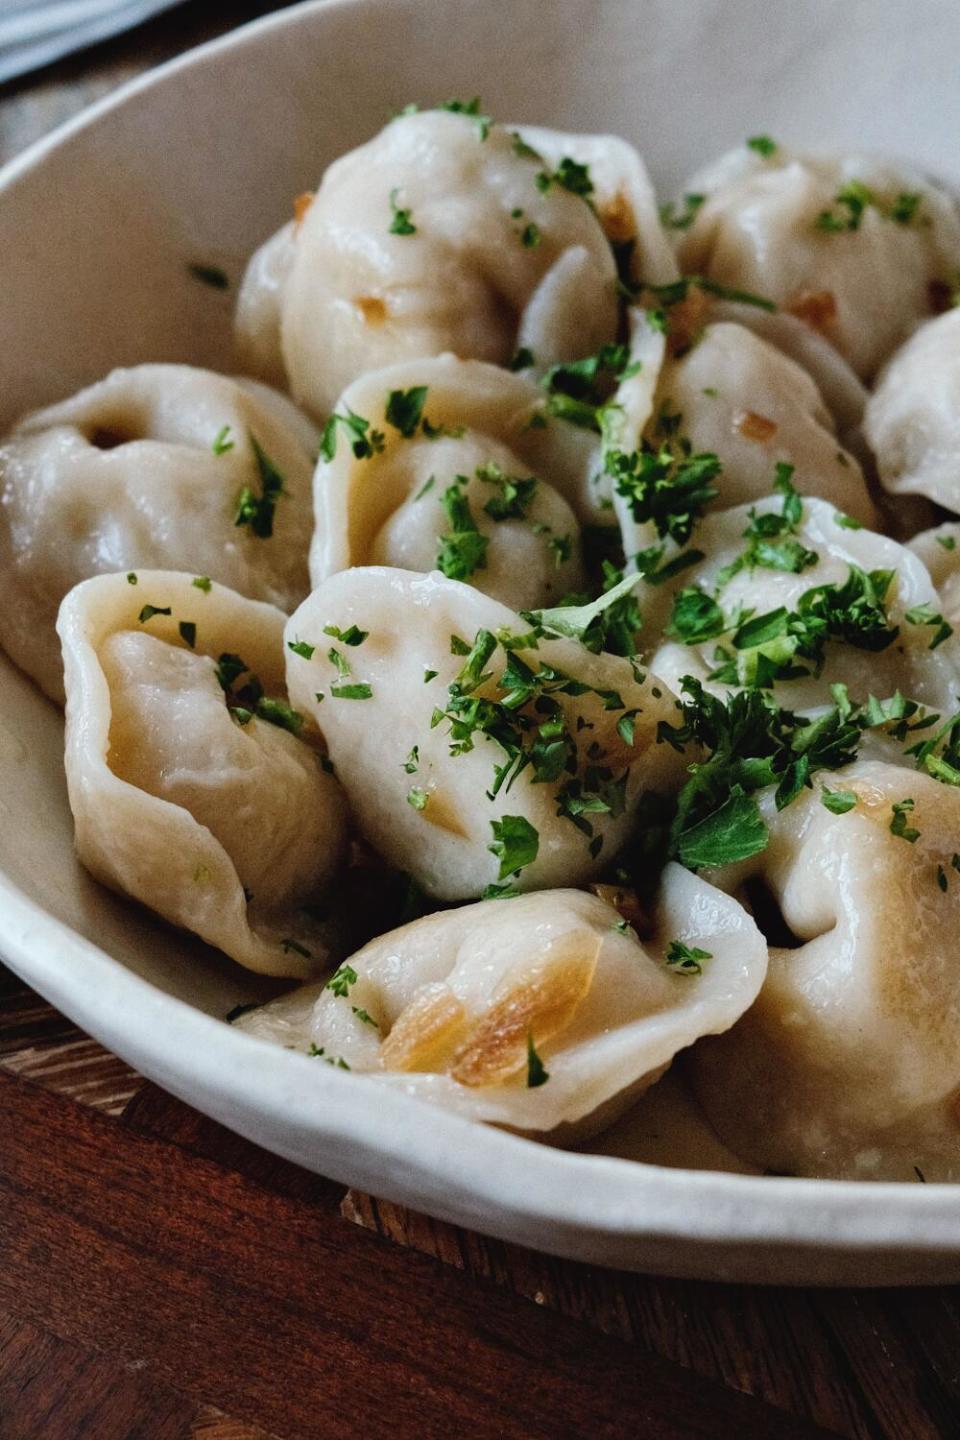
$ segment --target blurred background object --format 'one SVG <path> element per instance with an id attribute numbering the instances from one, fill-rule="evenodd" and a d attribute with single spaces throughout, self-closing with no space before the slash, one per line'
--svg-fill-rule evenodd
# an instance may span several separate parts
<path id="1" fill-rule="evenodd" d="M 173 8 L 181 0 L 51 0 L 0 0 L 0 83 L 39 68 L 139 24 L 163 10 Z"/>

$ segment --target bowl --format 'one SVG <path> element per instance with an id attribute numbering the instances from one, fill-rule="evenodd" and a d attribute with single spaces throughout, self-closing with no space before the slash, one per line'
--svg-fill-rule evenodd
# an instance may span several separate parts
<path id="1" fill-rule="evenodd" d="M 228 368 L 233 294 L 248 253 L 288 215 L 291 197 L 314 186 L 327 162 L 376 131 L 402 104 L 481 94 L 487 111 L 509 120 L 622 134 L 639 145 L 666 194 L 703 161 L 758 130 L 804 145 L 863 146 L 905 156 L 956 183 L 960 164 L 944 140 L 960 128 L 954 57 L 960 45 L 960 12 L 928 0 L 904 8 L 895 0 L 804 0 L 771 9 L 765 0 L 556 0 L 547 8 L 538 0 L 328 0 L 284 10 L 151 72 L 34 147 L 0 174 L 0 246 L 7 282 L 0 292 L 0 426 L 99 377 L 114 365 L 161 359 Z M 99 887 L 77 864 L 62 773 L 62 717 L 0 656 L 0 952 L 5 962 L 86 1031 L 175 1095 L 276 1153 L 343 1182 L 496 1236 L 585 1261 L 676 1275 L 751 1282 L 888 1284 L 960 1281 L 960 1205 L 953 1187 L 788 1179 L 752 1174 L 714 1141 L 677 1080 L 669 1079 L 589 1152 L 566 1152 L 462 1120 L 237 1032 L 223 1021 L 231 1007 L 261 995 L 256 978 Z M 232 282 L 228 292 L 200 284 L 190 266 L 221 267 Z M 901 84 L 907 63 L 923 89 Z"/>

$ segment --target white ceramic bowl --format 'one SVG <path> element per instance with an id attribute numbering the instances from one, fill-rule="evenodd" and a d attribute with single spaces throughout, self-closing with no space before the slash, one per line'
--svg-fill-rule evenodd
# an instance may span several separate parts
<path id="1" fill-rule="evenodd" d="M 56 399 L 118 364 L 161 359 L 224 365 L 229 351 L 231 298 L 189 278 L 187 261 L 215 263 L 236 280 L 248 252 L 286 217 L 292 196 L 314 185 L 329 160 L 375 131 L 403 103 L 477 94 L 494 115 L 572 130 L 612 130 L 638 142 L 659 182 L 672 187 L 705 159 L 758 130 L 803 143 L 864 145 L 908 156 L 956 181 L 960 163 L 945 141 L 960 132 L 955 56 L 960 48 L 960 10 L 933 0 L 797 0 L 789 8 L 752 0 L 356 0 L 329 0 L 282 12 L 150 74 L 34 148 L 0 175 L 0 429 L 29 406 Z M 489 1233 L 592 1262 L 692 1276 L 793 1283 L 895 1283 L 960 1281 L 960 1197 L 953 1187 L 803 1181 L 639 1163 L 625 1155 L 656 1156 L 677 1167 L 691 1148 L 710 1163 L 696 1120 L 669 1086 L 592 1154 L 564 1153 L 466 1122 L 236 1032 L 221 1021 L 232 1005 L 258 994 L 251 976 L 100 889 L 76 864 L 63 778 L 61 717 L 0 657 L 0 953 L 15 970 L 86 1030 L 175 1094 L 276 1152 L 332 1177 Z M 924 77 L 922 89 L 901 83 L 905 74 Z"/>

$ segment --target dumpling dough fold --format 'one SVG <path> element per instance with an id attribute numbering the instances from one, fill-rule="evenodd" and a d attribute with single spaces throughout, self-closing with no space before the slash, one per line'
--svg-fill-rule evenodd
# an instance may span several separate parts
<path id="1" fill-rule="evenodd" d="M 63 700 L 62 666 L 54 628 L 59 603 L 73 585 L 96 574 L 144 567 L 176 567 L 212 577 L 244 594 L 290 611 L 308 591 L 307 560 L 311 524 L 310 487 L 317 433 L 287 398 L 251 380 L 229 378 L 188 366 L 154 364 L 119 370 L 67 400 L 25 417 L 0 446 L 0 642 L 17 664 L 55 700 Z M 279 479 L 283 489 L 255 527 L 236 524 L 241 496 L 247 491 L 256 503 Z"/>
<path id="2" fill-rule="evenodd" d="M 317 748 L 261 715 L 290 716 L 285 701 L 282 612 L 208 582 L 199 588 L 191 575 L 143 570 L 132 581 L 125 575 L 98 576 L 74 588 L 61 605 L 58 627 L 63 644 L 66 681 L 66 772 L 79 858 L 96 877 L 216 946 L 246 967 L 267 975 L 305 977 L 330 964 L 332 931 L 316 910 L 344 854 L 347 806 L 338 783 L 323 769 Z M 237 690 L 231 713 L 223 686 L 232 678 Z M 266 709 L 250 691 L 255 676 L 263 688 Z"/>
<path id="3" fill-rule="evenodd" d="M 749 1007 L 760 989 L 766 969 L 766 946 L 752 919 L 734 900 L 675 864 L 667 867 L 649 928 L 640 938 L 606 900 L 573 889 L 549 890 L 505 901 L 488 901 L 428 916 L 374 939 L 341 967 L 333 988 L 313 985 L 247 1015 L 238 1023 L 248 1033 L 308 1050 L 319 1062 L 341 1063 L 412 1095 L 475 1119 L 563 1141 L 583 1138 L 610 1123 L 662 1074 L 677 1052 L 706 1034 L 724 1031 Z M 702 954 L 699 973 L 673 973 L 664 962 L 672 940 Z"/>

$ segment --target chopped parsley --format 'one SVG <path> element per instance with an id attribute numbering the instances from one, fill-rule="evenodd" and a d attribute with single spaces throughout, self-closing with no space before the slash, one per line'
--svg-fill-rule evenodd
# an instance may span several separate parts
<path id="1" fill-rule="evenodd" d="M 297 655 L 307 660 L 312 659 L 316 647 L 308 642 L 299 640 L 286 642 L 288 649 Z"/>
<path id="2" fill-rule="evenodd" d="M 215 456 L 219 456 L 229 452 L 235 448 L 234 441 L 229 438 L 231 434 L 231 427 L 227 424 L 219 430 L 212 443 L 212 452 Z"/>
<path id="3" fill-rule="evenodd" d="M 259 1008 L 259 1002 L 251 1002 L 247 1003 L 239 1003 L 233 1007 L 227 1013 L 225 1017 L 226 1023 L 232 1025 L 243 1015 Z"/>
<path id="4" fill-rule="evenodd" d="M 292 938 L 288 937 L 282 940 L 282 948 L 284 953 L 295 953 L 306 959 L 313 959 L 312 953 L 305 945 Z"/>
<path id="5" fill-rule="evenodd" d="M 678 939 L 674 939 L 669 943 L 664 961 L 666 967 L 676 973 L 688 976 L 701 975 L 703 968 L 703 962 L 713 958 L 713 954 L 697 947 L 690 947 Z"/>
<path id="6" fill-rule="evenodd" d="M 666 438 L 655 445 L 643 437 L 639 450 L 628 452 L 617 449 L 606 450 L 603 467 L 611 477 L 617 494 L 626 499 L 635 523 L 652 523 L 660 539 L 669 537 L 681 546 L 687 543 L 697 520 L 718 493 L 715 482 L 723 469 L 718 456 L 710 453 L 692 454 L 689 440 L 684 438 L 676 442 Z"/>
<path id="7" fill-rule="evenodd" d="M 692 275 L 661 285 L 648 285 L 643 287 L 655 296 L 659 305 L 669 308 L 686 300 L 692 287 L 724 300 L 752 305 L 771 313 L 776 312 L 778 308 L 775 302 L 768 298 L 755 293 L 724 285 L 706 276 Z M 648 319 L 654 312 L 649 312 Z"/>
<path id="8" fill-rule="evenodd" d="M 418 812 L 422 812 L 426 807 L 428 803 L 429 797 L 426 791 L 419 787 L 412 787 L 407 794 L 407 801 L 410 806 Z"/>
<path id="9" fill-rule="evenodd" d="M 266 696 L 261 681 L 249 668 L 241 656 L 225 651 L 218 658 L 216 669 L 217 680 L 224 692 L 226 703 L 232 719 L 242 726 L 248 724 L 254 716 L 297 735 L 304 724 L 304 717 L 284 701 Z"/>
<path id="10" fill-rule="evenodd" d="M 661 223 L 667 228 L 683 231 L 689 229 L 693 224 L 697 214 L 707 198 L 703 193 L 689 192 L 683 195 L 683 208 L 679 210 L 675 201 L 669 201 L 661 206 L 659 212 Z"/>
<path id="11" fill-rule="evenodd" d="M 478 569 L 485 568 L 489 539 L 479 531 L 472 513 L 469 500 L 462 487 L 468 482 L 466 477 L 458 476 L 456 480 L 444 493 L 441 500 L 450 528 L 440 539 L 440 549 L 437 556 L 437 566 L 446 577 L 464 582 Z"/>
<path id="12" fill-rule="evenodd" d="M 299 733 L 304 723 L 304 717 L 286 702 L 282 700 L 265 696 L 260 699 L 255 712 L 259 718 L 266 721 L 295 735 Z"/>
<path id="13" fill-rule="evenodd" d="M 934 633 L 930 640 L 928 648 L 934 650 L 954 633 L 953 628 L 928 602 L 906 610 L 904 617 L 907 623 L 913 625 L 934 627 Z"/>
<path id="14" fill-rule="evenodd" d="M 214 289 L 225 290 L 229 288 L 229 279 L 225 271 L 220 267 L 204 263 L 192 262 L 187 265 L 188 271 L 193 278 Z"/>
<path id="15" fill-rule="evenodd" d="M 356 682 L 347 684 L 331 686 L 330 693 L 333 698 L 353 700 L 364 700 L 372 698 L 373 692 L 371 685 L 366 682 Z"/>
<path id="16" fill-rule="evenodd" d="M 629 347 L 625 344 L 607 344 L 592 355 L 577 361 L 552 365 L 540 383 L 548 394 L 547 408 L 549 413 L 580 427 L 602 434 L 602 408 L 616 384 L 639 371 L 639 362 L 631 361 Z"/>
<path id="17" fill-rule="evenodd" d="M 345 415 L 334 412 L 327 421 L 322 432 L 319 454 L 327 462 L 334 460 L 337 446 L 337 427 L 344 429 L 349 437 L 354 456 L 359 459 L 368 458 L 383 451 L 385 443 L 384 433 L 372 427 L 369 420 L 356 414 L 348 407 Z"/>
<path id="18" fill-rule="evenodd" d="M 407 758 L 402 767 L 406 773 L 411 774 L 416 773 L 419 768 L 419 747 L 415 744 L 411 749 Z"/>
<path id="19" fill-rule="evenodd" d="M 238 526 L 248 525 L 253 534 L 262 539 L 272 537 L 276 507 L 279 497 L 285 493 L 283 476 L 275 464 L 266 454 L 251 432 L 249 439 L 255 456 L 260 484 L 260 494 L 256 496 L 250 487 L 244 486 L 238 497 L 234 524 Z"/>
<path id="20" fill-rule="evenodd" d="M 538 1088 L 547 1082 L 550 1076 L 535 1048 L 534 1043 L 532 1029 L 527 1032 L 527 1088 Z"/>
<path id="21" fill-rule="evenodd" d="M 172 611 L 170 606 L 164 607 L 157 607 L 150 604 L 145 604 L 139 613 L 138 620 L 139 624 L 144 624 L 155 616 L 170 616 Z"/>
<path id="22" fill-rule="evenodd" d="M 468 102 L 457 99 L 451 99 L 436 107 L 442 110 L 463 115 L 474 121 L 477 126 L 480 140 L 485 141 L 488 137 L 493 121 L 491 116 L 482 113 L 480 97 L 475 97 Z"/>
<path id="23" fill-rule="evenodd" d="M 494 838 L 487 848 L 499 861 L 498 881 L 503 881 L 518 874 L 524 868 L 536 860 L 539 847 L 539 833 L 523 816 L 504 815 L 501 819 L 490 822 Z"/>
<path id="24" fill-rule="evenodd" d="M 771 158 L 777 151 L 778 147 L 776 142 L 769 135 L 758 135 L 747 138 L 746 146 L 765 158 Z"/>
<path id="25" fill-rule="evenodd" d="M 338 998 L 347 998 L 351 989 L 358 982 L 358 973 L 349 963 L 343 962 L 323 988 L 330 991 Z"/>
<path id="26" fill-rule="evenodd" d="M 945 550 L 949 552 L 954 551 L 956 547 L 956 538 L 951 535 L 937 535 L 935 538 L 938 544 Z"/>
<path id="27" fill-rule="evenodd" d="M 856 518 L 840 512 L 836 512 L 833 518 L 835 523 L 838 527 L 855 531 L 863 528 L 863 523 Z"/>
<path id="28" fill-rule="evenodd" d="M 361 630 L 353 623 L 345 631 L 332 623 L 323 627 L 323 633 L 334 638 L 351 647 L 359 646 L 368 638 L 369 632 Z"/>
<path id="29" fill-rule="evenodd" d="M 508 369 L 513 372 L 518 372 L 531 367 L 535 365 L 535 357 L 532 351 L 526 347 L 520 347 L 515 353 L 509 363 Z"/>
<path id="30" fill-rule="evenodd" d="M 848 790 L 831 790 L 825 786 L 820 791 L 821 802 L 831 813 L 839 815 L 847 813 L 855 807 L 857 802 L 857 796 L 855 792 Z"/>
<path id="31" fill-rule="evenodd" d="M 138 582 L 138 577 L 136 573 L 131 571 L 126 574 L 127 583 L 131 585 L 136 585 Z"/>
<path id="32" fill-rule="evenodd" d="M 803 517 L 802 501 L 792 482 L 794 466 L 782 462 L 777 464 L 774 487 L 784 498 L 780 513 L 759 512 L 753 507 L 749 512 L 749 524 L 743 535 L 748 544 L 742 554 L 718 574 L 716 585 L 718 591 L 743 569 L 767 568 L 795 574 L 818 563 L 818 553 L 805 547 L 795 536 Z"/>
<path id="33" fill-rule="evenodd" d="M 913 798 L 906 798 L 892 805 L 892 817 L 889 828 L 891 833 L 895 836 L 913 844 L 920 838 L 921 832 L 908 824 L 908 818 L 915 808 L 915 802 Z"/>
<path id="34" fill-rule="evenodd" d="M 385 412 L 386 421 L 405 438 L 412 438 L 420 424 L 429 387 L 420 385 L 406 390 L 394 390 L 389 392 Z"/>
<path id="35" fill-rule="evenodd" d="M 611 636 L 616 635 L 620 643 L 612 653 L 633 654 L 636 648 L 635 637 L 643 622 L 632 594 L 641 580 L 639 575 L 631 575 L 620 579 L 604 594 L 592 602 L 578 606 L 567 605 L 525 613 L 522 617 L 540 633 L 578 640 L 591 654 L 610 649 Z"/>
<path id="36" fill-rule="evenodd" d="M 918 192 L 901 192 L 888 203 L 882 201 L 869 187 L 855 179 L 844 184 L 834 197 L 834 209 L 821 210 L 814 222 L 814 228 L 819 231 L 829 233 L 853 232 L 859 229 L 867 210 L 872 207 L 881 217 L 903 226 L 909 226 L 916 220 L 924 197 Z"/>
<path id="37" fill-rule="evenodd" d="M 594 185 L 590 175 L 588 166 L 575 161 L 569 157 L 563 157 L 554 172 L 540 171 L 535 178 L 536 187 L 545 194 L 555 185 L 588 201 L 594 192 Z"/>
<path id="38" fill-rule="evenodd" d="M 410 208 L 401 207 L 398 202 L 399 186 L 390 191 L 389 200 L 392 216 L 391 222 L 388 228 L 388 233 L 400 236 L 414 235 L 418 229 L 411 219 L 412 212 Z"/>
<path id="39" fill-rule="evenodd" d="M 476 476 L 481 482 L 494 488 L 495 492 L 483 506 L 484 512 L 497 522 L 513 519 L 526 519 L 527 511 L 535 496 L 539 482 L 535 476 L 520 477 L 506 474 L 497 463 L 491 461 L 483 464 L 476 469 Z"/>
<path id="40" fill-rule="evenodd" d="M 181 637 L 184 641 L 191 649 L 195 648 L 197 626 L 194 622 L 184 621 L 180 621 L 178 627 L 178 631 Z"/>
<path id="41" fill-rule="evenodd" d="M 206 576 L 193 577 L 192 586 L 198 589 L 205 594 L 209 594 L 212 588 L 212 582 L 210 578 Z"/>

